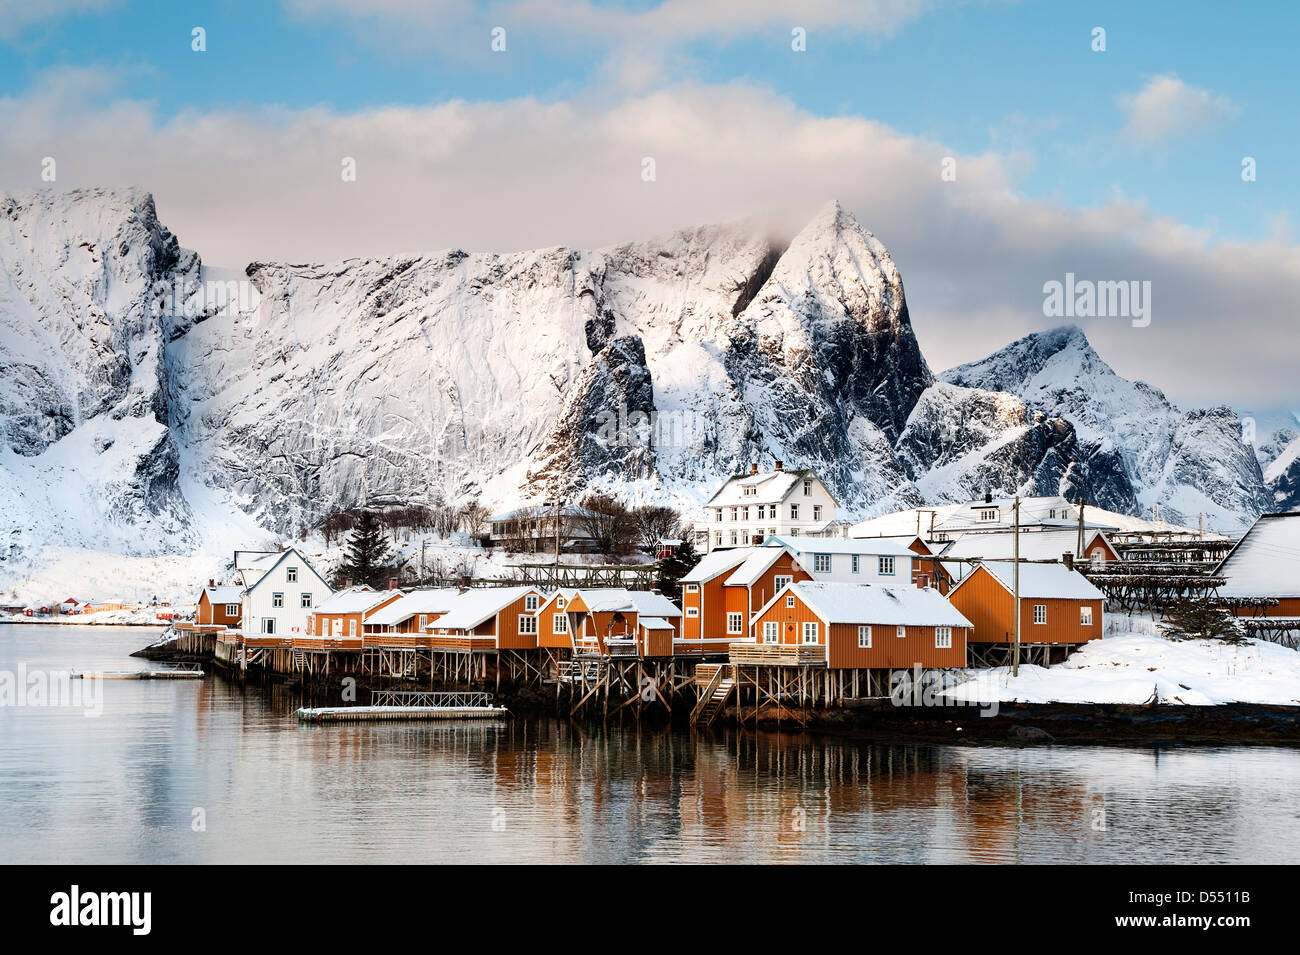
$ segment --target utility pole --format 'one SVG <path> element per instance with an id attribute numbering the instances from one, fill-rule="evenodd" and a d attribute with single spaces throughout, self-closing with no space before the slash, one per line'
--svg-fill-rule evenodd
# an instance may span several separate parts
<path id="1" fill-rule="evenodd" d="M 1018 669 L 1020 657 L 1021 633 L 1020 574 L 1019 568 L 1020 558 L 1019 543 L 1020 521 L 1020 497 L 1016 495 L 1013 508 L 1014 517 L 1013 548 L 1014 559 L 1013 564 L 1014 637 L 1014 644 L 1012 668 L 1012 677 L 1018 676 Z"/>
<path id="2" fill-rule="evenodd" d="M 1078 539 L 1076 553 L 1077 559 L 1082 559 L 1084 555 L 1084 504 L 1081 497 L 1078 497 L 1077 504 L 1079 513 L 1078 518 Z"/>

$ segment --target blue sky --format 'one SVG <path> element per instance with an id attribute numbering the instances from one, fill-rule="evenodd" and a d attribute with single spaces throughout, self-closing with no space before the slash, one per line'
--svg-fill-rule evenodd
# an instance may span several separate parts
<path id="1" fill-rule="evenodd" d="M 1081 323 L 1099 352 L 1121 374 L 1154 382 L 1182 404 L 1226 402 L 1257 411 L 1299 408 L 1295 303 L 1300 282 L 1295 117 L 1300 4 L 1273 0 L 1227 10 L 1207 0 L 1146 4 L 1049 0 L 743 0 L 645 0 L 631 5 L 575 0 L 296 0 L 183 4 L 115 0 L 0 1 L 0 191 L 45 188 L 43 161 L 58 159 L 57 188 L 136 185 L 153 192 L 162 220 L 209 264 L 238 268 L 252 260 L 305 261 L 459 248 L 501 251 L 562 244 L 586 249 L 754 214 L 790 232 L 832 197 L 887 244 L 904 277 L 915 330 L 935 369 L 979 358 L 1017 337 L 1058 323 L 1043 312 L 1043 284 L 1065 276 L 1153 282 L 1153 322 L 1145 328 L 1105 318 Z M 941 180 L 940 162 L 955 156 L 958 180 Z M 506 52 L 490 50 L 494 26 L 506 28 Z M 791 50 L 791 28 L 807 30 L 806 51 Z M 343 159 L 356 160 L 356 181 L 340 183 Z M 193 27 L 206 29 L 206 52 L 191 50 Z M 1257 180 L 1241 179 L 1243 157 L 1255 159 Z M 1093 52 L 1093 28 L 1105 28 L 1106 52 Z M 647 156 L 658 163 L 653 181 L 641 175 Z"/>
<path id="2" fill-rule="evenodd" d="M 1221 4 L 1200 0 L 1172 5 L 1113 2 L 994 2 L 947 5 L 921 14 L 885 37 L 811 27 L 805 53 L 791 52 L 789 31 L 772 25 L 733 36 L 702 36 L 673 44 L 672 76 L 716 83 L 743 80 L 769 87 L 815 115 L 861 115 L 968 152 L 1020 152 L 1033 166 L 1017 184 L 1024 194 L 1084 207 L 1102 202 L 1116 192 L 1148 201 L 1153 210 L 1222 236 L 1249 239 L 1273 235 L 1295 213 L 1297 178 L 1293 101 L 1299 77 L 1294 58 L 1300 16 L 1291 2 L 1259 3 L 1225 12 Z M 599 82 L 603 63 L 629 47 L 623 40 L 598 37 L 573 40 L 515 25 L 505 10 L 487 6 L 396 41 L 369 19 L 247 2 L 192 4 L 122 2 L 34 21 L 2 38 L 7 51 L 0 63 L 0 91 L 17 96 L 51 68 L 98 66 L 121 74 L 121 93 L 155 102 L 163 117 L 189 109 L 276 105 L 297 108 L 325 105 L 343 111 L 461 99 L 480 101 L 530 96 L 559 100 Z M 1169 73 L 1193 87 L 1227 98 L 1232 110 L 1221 123 L 1136 150 L 1116 141 L 1126 119 L 1116 98 L 1137 91 L 1153 76 Z M 487 31 L 497 23 L 506 25 L 510 57 L 488 52 Z M 1256 156 L 1261 175 L 1247 187 L 1238 174 L 1243 156 Z M 202 56 L 189 49 L 192 27 L 206 28 L 208 48 Z M 1091 29 L 1106 28 L 1106 52 L 1091 50 Z M 645 3 L 597 5 L 645 9 Z"/>

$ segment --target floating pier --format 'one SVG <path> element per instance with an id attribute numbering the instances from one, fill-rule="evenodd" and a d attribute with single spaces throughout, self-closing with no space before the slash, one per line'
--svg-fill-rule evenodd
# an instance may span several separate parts
<path id="1" fill-rule="evenodd" d="M 489 719 L 505 718 L 509 711 L 503 706 L 460 707 L 452 706 L 345 706 L 337 707 L 301 708 L 297 710 L 297 719 L 301 722 L 319 722 L 417 721 L 426 720 Z"/>
<path id="2" fill-rule="evenodd" d="M 502 718 L 508 715 L 507 707 L 495 705 L 492 694 L 477 691 L 455 692 L 434 692 L 379 690 L 373 692 L 370 706 L 306 707 L 296 710 L 299 722 L 351 722 L 395 720 L 399 721 Z"/>
<path id="3" fill-rule="evenodd" d="M 205 675 L 201 669 L 144 669 L 146 670 L 128 671 L 84 672 L 74 671 L 69 674 L 72 679 L 133 680 L 184 680 L 203 679 Z"/>

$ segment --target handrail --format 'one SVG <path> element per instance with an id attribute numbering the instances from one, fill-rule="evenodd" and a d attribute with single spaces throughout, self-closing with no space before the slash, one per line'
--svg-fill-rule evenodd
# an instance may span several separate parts
<path id="1" fill-rule="evenodd" d="M 702 692 L 690 716 L 690 721 L 694 723 L 704 708 L 711 702 L 713 694 L 721 683 L 726 667 L 720 665 L 716 670 L 706 689 Z"/>

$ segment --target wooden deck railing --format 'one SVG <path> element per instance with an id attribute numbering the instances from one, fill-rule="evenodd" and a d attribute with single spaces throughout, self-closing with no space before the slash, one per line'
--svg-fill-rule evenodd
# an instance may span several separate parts
<path id="1" fill-rule="evenodd" d="M 801 666 L 822 665 L 826 664 L 826 651 L 824 646 L 811 644 L 804 645 L 786 644 L 732 643 L 729 647 L 729 658 L 731 663 L 744 666 L 754 665 L 761 666 Z"/>
<path id="2" fill-rule="evenodd" d="M 315 651 L 343 651 L 362 650 L 363 642 L 361 636 L 343 636 L 339 637 L 327 636 L 299 636 L 292 637 L 292 648 L 297 649 Z"/>

